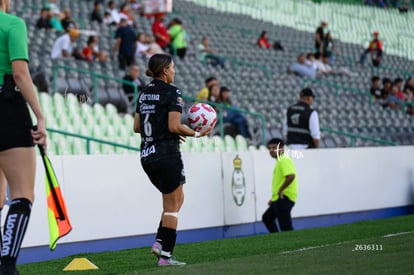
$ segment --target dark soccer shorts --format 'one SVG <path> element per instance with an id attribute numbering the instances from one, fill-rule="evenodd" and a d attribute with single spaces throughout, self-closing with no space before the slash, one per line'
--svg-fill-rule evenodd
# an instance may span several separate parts
<path id="1" fill-rule="evenodd" d="M 21 147 L 30 147 L 34 146 L 33 139 L 31 135 L 31 130 L 33 126 L 29 111 L 25 101 L 20 94 L 19 97 L 13 100 L 8 100 L 0 98 L 0 151 L 4 151 L 9 149 Z"/>
<path id="2" fill-rule="evenodd" d="M 179 187 L 179 185 L 185 183 L 185 177 L 182 159 L 180 156 L 173 156 L 175 157 L 165 158 L 146 164 L 142 164 L 144 170 L 148 176 L 153 185 L 163 194 L 167 194 L 172 192 Z"/>

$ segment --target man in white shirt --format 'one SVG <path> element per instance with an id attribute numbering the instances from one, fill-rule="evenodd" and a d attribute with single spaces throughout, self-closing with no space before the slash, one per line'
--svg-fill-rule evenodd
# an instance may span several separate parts
<path id="1" fill-rule="evenodd" d="M 320 131 L 318 114 L 316 110 L 311 109 L 311 106 L 314 100 L 315 96 L 313 92 L 310 88 L 306 88 L 301 91 L 299 101 L 288 108 L 286 117 L 285 117 L 283 126 L 283 133 L 287 138 L 287 142 L 289 149 L 296 149 L 319 148 L 320 144 Z"/>
<path id="2" fill-rule="evenodd" d="M 52 48 L 51 54 L 51 58 L 53 59 L 66 58 L 72 57 L 75 49 L 76 44 L 75 43 L 79 36 L 79 31 L 76 29 L 70 29 L 69 31 L 56 39 Z"/>

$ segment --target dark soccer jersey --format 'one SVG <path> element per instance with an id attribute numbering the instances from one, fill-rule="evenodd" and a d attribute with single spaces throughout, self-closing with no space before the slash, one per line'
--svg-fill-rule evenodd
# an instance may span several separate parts
<path id="1" fill-rule="evenodd" d="M 155 79 L 145 87 L 138 97 L 137 107 L 136 112 L 140 114 L 141 136 L 141 160 L 144 164 L 161 159 L 176 154 L 180 154 L 179 145 L 179 136 L 170 132 L 168 126 L 168 116 L 171 111 L 182 112 L 183 102 L 181 91 L 177 88 L 162 81 Z"/>

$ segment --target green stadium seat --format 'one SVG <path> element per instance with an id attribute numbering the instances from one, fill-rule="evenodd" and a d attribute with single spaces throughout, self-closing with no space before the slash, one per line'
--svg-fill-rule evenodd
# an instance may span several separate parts
<path id="1" fill-rule="evenodd" d="M 248 151 L 248 145 L 247 141 L 243 136 L 239 135 L 238 134 L 235 138 L 235 139 L 237 146 L 238 151 Z"/>
<path id="2" fill-rule="evenodd" d="M 224 139 L 226 152 L 237 152 L 237 148 L 236 143 L 233 137 L 229 135 L 225 135 Z"/>
<path id="3" fill-rule="evenodd" d="M 226 150 L 225 144 L 222 138 L 221 137 L 216 135 L 216 136 L 211 137 L 211 141 L 214 147 L 214 152 L 225 152 Z"/>
<path id="4" fill-rule="evenodd" d="M 74 138 L 73 143 L 73 154 L 79 155 L 83 155 L 86 154 L 86 141 L 82 139 L 78 138 Z"/>

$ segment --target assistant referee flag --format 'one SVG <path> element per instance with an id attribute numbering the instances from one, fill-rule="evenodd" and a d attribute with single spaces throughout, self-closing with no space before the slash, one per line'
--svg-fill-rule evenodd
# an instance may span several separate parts
<path id="1" fill-rule="evenodd" d="M 70 232 L 72 228 L 67 212 L 65 203 L 53 168 L 49 158 L 45 153 L 44 149 L 42 145 L 38 145 L 39 150 L 42 158 L 45 169 L 46 175 L 45 180 L 46 186 L 47 208 L 48 215 L 49 229 L 50 241 L 49 248 L 53 251 L 56 247 L 58 239 L 64 236 Z"/>

